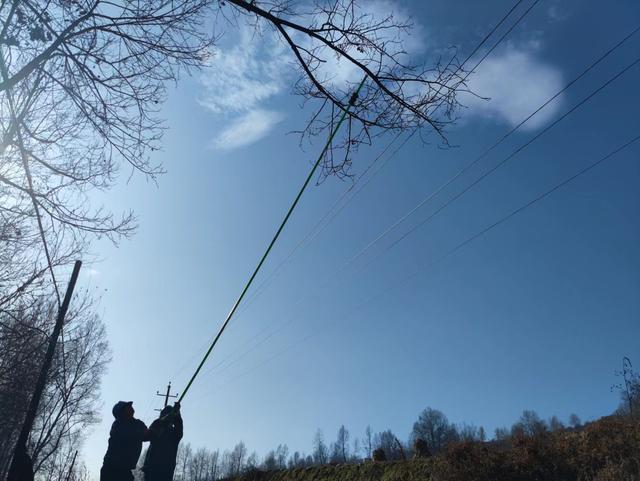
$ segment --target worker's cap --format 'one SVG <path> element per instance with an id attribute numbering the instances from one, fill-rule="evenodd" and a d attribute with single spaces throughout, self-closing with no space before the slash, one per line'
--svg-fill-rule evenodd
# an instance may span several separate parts
<path id="1" fill-rule="evenodd" d="M 124 401 L 118 401 L 114 406 L 112 410 L 112 413 L 115 418 L 119 418 L 122 414 L 125 407 L 130 406 L 134 403 L 131 401 L 126 402 Z"/>
<path id="2" fill-rule="evenodd" d="M 171 414 L 174 410 L 173 406 L 168 405 L 163 408 L 160 414 L 161 417 L 167 416 L 167 415 Z"/>

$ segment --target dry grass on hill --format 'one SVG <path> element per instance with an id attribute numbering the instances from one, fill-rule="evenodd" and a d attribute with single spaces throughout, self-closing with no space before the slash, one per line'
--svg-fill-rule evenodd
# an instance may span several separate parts
<path id="1" fill-rule="evenodd" d="M 578 431 L 562 431 L 546 434 L 533 438 L 514 439 L 506 442 L 471 442 L 456 444 L 440 455 L 427 459 L 375 463 L 349 464 L 267 472 L 255 470 L 240 477 L 235 481 L 640 481 L 640 423 L 611 417 L 591 423 Z"/>

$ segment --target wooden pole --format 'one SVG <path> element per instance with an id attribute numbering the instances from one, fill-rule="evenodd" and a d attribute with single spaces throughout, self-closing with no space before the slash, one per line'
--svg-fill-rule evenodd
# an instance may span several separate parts
<path id="1" fill-rule="evenodd" d="M 64 324 L 64 321 L 77 280 L 82 263 L 81 261 L 76 261 L 73 270 L 63 302 L 60 307 L 54 328 L 50 337 L 44 360 L 29 405 L 15 449 L 7 478 L 7 481 L 21 481 L 22 464 L 26 457 L 26 443 L 34 422 L 45 385 L 55 352 L 56 345 Z"/>
<path id="2" fill-rule="evenodd" d="M 72 459 L 72 460 L 66 479 L 66 481 L 70 481 L 73 470 L 78 452 L 78 450 L 76 450 Z"/>
<path id="3" fill-rule="evenodd" d="M 164 394 L 157 391 L 156 394 L 158 396 L 164 397 L 164 406 L 162 407 L 166 407 L 168 404 L 169 398 L 178 398 L 178 393 L 174 394 L 176 395 L 171 395 L 170 393 L 171 387 L 171 383 L 170 381 Z M 157 411 L 162 411 L 162 409 L 154 409 Z"/>

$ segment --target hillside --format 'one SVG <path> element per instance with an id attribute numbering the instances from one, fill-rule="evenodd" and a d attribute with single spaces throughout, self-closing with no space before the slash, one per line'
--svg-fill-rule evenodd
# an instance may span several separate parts
<path id="1" fill-rule="evenodd" d="M 236 481 L 499 481 L 640 481 L 640 424 L 611 417 L 591 423 L 579 431 L 563 431 L 550 433 L 533 438 L 524 438 L 501 442 L 476 442 L 462 443 L 452 446 L 443 454 L 426 459 L 389 462 L 367 462 L 360 464 L 326 466 L 268 472 L 255 470 L 238 477 Z"/>

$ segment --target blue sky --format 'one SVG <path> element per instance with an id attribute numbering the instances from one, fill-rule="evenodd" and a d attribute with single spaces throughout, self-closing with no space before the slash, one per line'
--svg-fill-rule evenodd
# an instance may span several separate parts
<path id="1" fill-rule="evenodd" d="M 313 434 L 320 427 L 329 441 L 342 423 L 360 437 L 369 423 L 375 431 L 390 429 L 405 440 L 419 412 L 429 405 L 444 411 L 453 422 L 482 424 L 488 432 L 514 422 L 523 409 L 535 409 L 542 417 L 578 415 L 586 421 L 611 413 L 618 403 L 610 389 L 623 354 L 639 362 L 640 246 L 640 145 L 636 144 L 439 263 L 420 269 L 465 239 L 640 133 L 637 66 L 395 247 L 386 248 L 484 171 L 489 169 L 636 58 L 640 49 L 640 36 L 635 37 L 454 184 L 354 262 L 340 270 L 344 263 L 638 25 L 640 4 L 619 0 L 604 8 L 595 1 L 542 1 L 471 78 L 471 88 L 491 101 L 464 98 L 460 121 L 447 132 L 453 148 L 445 149 L 412 138 L 314 239 L 294 254 L 258 297 L 235 318 L 184 402 L 185 442 L 225 450 L 241 440 L 261 455 L 281 443 L 309 453 Z M 84 282 L 99 294 L 114 358 L 103 384 L 103 421 L 87 438 L 84 460 L 96 474 L 106 447 L 113 403 L 133 399 L 138 415 L 149 424 L 162 400 L 153 394 L 170 380 L 181 390 L 266 246 L 318 152 L 320 142 L 301 150 L 296 136 L 286 133 L 300 127 L 309 114 L 292 94 L 286 52 L 268 38 L 258 42 L 228 27 L 210 70 L 179 81 L 163 111 L 168 126 L 163 151 L 153 154 L 169 171 L 155 186 L 137 175 L 100 199 L 114 211 L 134 209 L 141 224 L 136 237 L 115 247 L 105 242 L 93 246 L 100 261 L 85 269 Z M 459 46 L 464 57 L 512 3 L 442 1 L 377 3 L 381 11 L 392 8 L 416 21 L 415 33 L 407 39 L 412 54 L 431 58 L 451 45 Z M 331 178 L 307 191 L 256 284 L 265 279 L 351 184 Z M 362 174 L 391 138 L 383 138 L 354 156 L 354 175 Z"/>

